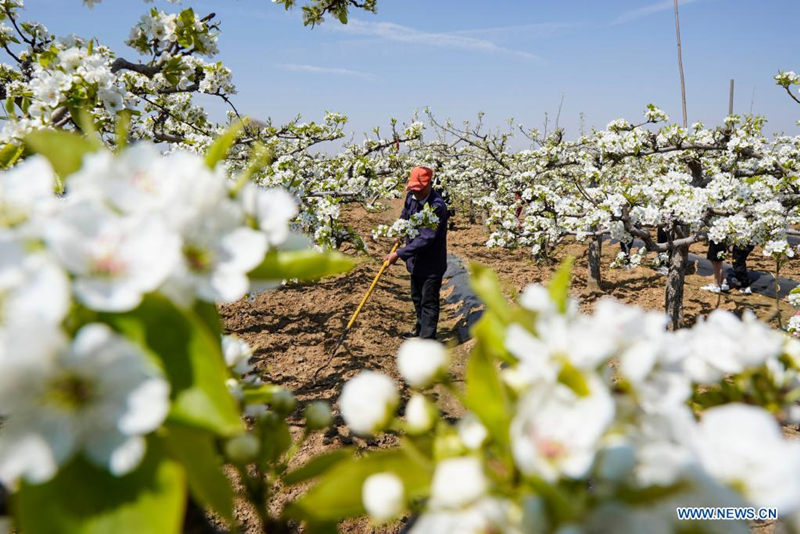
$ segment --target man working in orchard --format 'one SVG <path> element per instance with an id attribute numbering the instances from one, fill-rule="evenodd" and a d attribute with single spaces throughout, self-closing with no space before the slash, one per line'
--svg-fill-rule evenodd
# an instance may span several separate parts
<path id="1" fill-rule="evenodd" d="M 407 187 L 408 192 L 400 218 L 408 219 L 414 214 L 422 210 L 426 204 L 431 207 L 438 219 L 437 227 L 433 228 L 420 228 L 417 236 L 407 242 L 405 246 L 386 256 L 383 260 L 392 266 L 400 257 L 404 260 L 411 277 L 411 297 L 416 311 L 416 323 L 413 332 L 405 333 L 404 337 L 436 338 L 439 310 L 440 291 L 443 276 L 446 270 L 446 241 L 448 210 L 444 201 L 437 191 L 433 190 L 432 181 L 433 171 L 426 167 L 415 167 L 411 171 Z"/>

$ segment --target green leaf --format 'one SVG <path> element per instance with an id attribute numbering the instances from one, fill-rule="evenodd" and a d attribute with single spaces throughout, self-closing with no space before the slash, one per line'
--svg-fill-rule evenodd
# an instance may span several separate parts
<path id="1" fill-rule="evenodd" d="M 15 106 L 15 99 L 11 97 L 5 99 L 4 107 L 9 116 L 14 117 L 16 117 Z"/>
<path id="2" fill-rule="evenodd" d="M 494 311 L 490 309 L 482 314 L 481 318 L 474 324 L 471 330 L 471 338 L 482 338 L 484 342 L 483 346 L 491 358 L 510 363 L 516 363 L 517 359 L 510 354 L 505 347 L 505 335 L 507 322 L 502 320 Z M 511 318 L 513 319 L 515 315 L 521 316 L 518 310 L 512 310 Z"/>
<path id="3" fill-rule="evenodd" d="M 186 69 L 181 57 L 172 57 L 162 66 L 161 72 L 167 82 L 173 86 L 177 85 Z"/>
<path id="4" fill-rule="evenodd" d="M 14 164 L 24 152 L 24 147 L 20 145 L 10 143 L 0 147 L 0 168 L 6 169 Z"/>
<path id="5" fill-rule="evenodd" d="M 584 397 L 590 395 L 591 392 L 589 386 L 583 373 L 576 368 L 565 358 L 562 360 L 562 367 L 557 380 L 571 389 L 577 396 Z"/>
<path id="6" fill-rule="evenodd" d="M 260 419 L 259 422 L 261 437 L 261 457 L 271 462 L 275 462 L 288 450 L 292 442 L 288 426 L 286 422 L 275 414 L 271 413 L 266 417 Z"/>
<path id="7" fill-rule="evenodd" d="M 257 280 L 281 280 L 290 279 L 313 280 L 332 275 L 347 272 L 353 268 L 354 260 L 335 251 L 318 252 L 313 250 L 285 251 L 271 250 L 261 264 L 249 273 L 250 277 Z"/>
<path id="8" fill-rule="evenodd" d="M 99 147 L 94 143 L 79 135 L 63 131 L 49 130 L 40 130 L 28 134 L 24 139 L 25 145 L 33 152 L 40 154 L 46 158 L 59 176 L 65 178 L 80 169 L 85 155 L 98 151 Z"/>
<path id="9" fill-rule="evenodd" d="M 303 482 L 321 475 L 338 463 L 352 456 L 354 451 L 350 448 L 342 448 L 314 457 L 302 466 L 291 471 L 285 476 L 283 480 L 286 484 L 291 485 Z"/>
<path id="10" fill-rule="evenodd" d="M 216 304 L 197 300 L 193 306 L 193 310 L 204 323 L 211 333 L 220 337 L 222 333 L 222 327 L 218 311 L 217 312 Z"/>
<path id="11" fill-rule="evenodd" d="M 74 122 L 76 122 L 80 129 L 85 134 L 85 138 L 96 150 L 103 146 L 101 141 L 99 140 L 97 132 L 99 123 L 95 123 L 94 119 L 87 109 L 86 107 L 67 107 Z M 90 98 L 88 94 L 83 96 L 84 100 Z M 85 106 L 85 102 L 81 104 Z"/>
<path id="12" fill-rule="evenodd" d="M 485 303 L 487 307 L 498 315 L 503 321 L 507 321 L 510 313 L 510 307 L 504 296 L 498 279 L 495 273 L 487 267 L 477 263 L 473 262 L 469 264 L 471 286 L 479 298 Z"/>
<path id="13" fill-rule="evenodd" d="M 496 361 L 491 356 L 491 339 L 478 330 L 476 344 L 471 353 L 467 364 L 466 379 L 465 406 L 470 410 L 480 419 L 496 443 L 507 450 L 509 443 L 509 432 L 511 408 L 507 393 L 501 380 Z"/>
<path id="14" fill-rule="evenodd" d="M 128 110 L 122 110 L 117 115 L 115 126 L 115 134 L 116 150 L 120 151 L 128 145 L 128 139 L 130 132 L 132 113 Z"/>
<path id="15" fill-rule="evenodd" d="M 246 124 L 244 121 L 238 121 L 229 127 L 224 133 L 217 137 L 209 148 L 206 154 L 205 162 L 208 167 L 212 169 L 225 157 Z"/>
<path id="16" fill-rule="evenodd" d="M 211 508 L 229 522 L 233 522 L 233 493 L 230 482 L 221 470 L 222 461 L 216 447 L 214 436 L 208 432 L 177 424 L 169 424 L 166 441 L 169 453 L 183 465 L 186 471 L 191 492 L 200 503 Z"/>
<path id="17" fill-rule="evenodd" d="M 572 268 L 574 261 L 574 257 L 570 256 L 564 260 L 556 273 L 552 277 L 548 287 L 551 298 L 557 306 L 560 313 L 565 313 L 567 310 L 567 305 L 569 293 L 569 289 L 572 275 Z"/>
<path id="18" fill-rule="evenodd" d="M 403 481 L 406 497 L 413 499 L 423 498 L 428 494 L 432 473 L 432 465 L 428 462 L 424 462 L 400 449 L 378 451 L 367 456 L 337 463 L 322 476 L 321 481 L 287 509 L 286 516 L 306 520 L 312 523 L 326 523 L 365 514 L 362 502 L 362 487 L 364 482 L 370 475 L 385 472 L 393 473 Z"/>
<path id="19" fill-rule="evenodd" d="M 268 384 L 257 386 L 253 386 L 245 384 L 242 387 L 244 403 L 248 405 L 255 404 L 267 404 L 271 403 L 275 392 L 284 389 L 279 386 Z"/>
<path id="20" fill-rule="evenodd" d="M 131 473 L 122 477 L 116 477 L 79 456 L 62 468 L 53 480 L 41 485 L 23 485 L 12 503 L 21 532 L 28 534 L 49 534 L 53 533 L 76 534 L 148 534 L 180 533 L 183 521 L 186 498 L 186 480 L 184 470 L 181 465 L 168 457 L 157 440 L 150 438 L 146 455 L 141 465 Z"/>
<path id="21" fill-rule="evenodd" d="M 221 350 L 221 343 L 218 336 L 211 333 L 202 319 L 192 311 L 180 309 L 165 297 L 153 294 L 146 297 L 138 308 L 125 314 L 102 314 L 102 319 L 132 340 L 136 341 L 156 355 L 163 367 L 171 387 L 172 409 L 170 415 L 170 420 L 210 430 L 224 436 L 230 436 L 241 432 L 243 427 L 238 408 L 225 383 L 228 373 Z"/>
<path id="22" fill-rule="evenodd" d="M 233 189 L 233 194 L 238 194 L 241 189 L 247 184 L 255 173 L 271 165 L 274 160 L 274 152 L 266 147 L 261 143 L 257 141 L 251 147 L 249 160 L 246 167 L 236 178 L 236 184 Z"/>

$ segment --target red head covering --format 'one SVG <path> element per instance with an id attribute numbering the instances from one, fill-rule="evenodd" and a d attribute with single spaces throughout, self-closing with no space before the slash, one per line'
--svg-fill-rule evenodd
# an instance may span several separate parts
<path id="1" fill-rule="evenodd" d="M 427 167 L 418 166 L 413 168 L 410 173 L 410 177 L 407 185 L 407 189 L 413 191 L 419 191 L 425 188 L 431 181 L 433 174 L 433 170 Z"/>

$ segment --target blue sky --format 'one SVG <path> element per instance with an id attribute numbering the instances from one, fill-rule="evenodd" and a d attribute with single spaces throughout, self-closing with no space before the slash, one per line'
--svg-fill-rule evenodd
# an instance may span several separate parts
<path id="1" fill-rule="evenodd" d="M 351 131 L 359 133 L 378 125 L 386 126 L 390 117 L 407 120 L 415 110 L 429 106 L 438 117 L 464 121 L 483 111 L 490 125 L 501 125 L 510 116 L 526 126 L 543 126 L 545 111 L 550 114 L 551 125 L 563 94 L 561 122 L 570 138 L 578 132 L 582 111 L 587 129 L 620 117 L 638 121 L 646 104 L 655 102 L 678 123 L 681 118 L 672 0 L 379 0 L 377 15 L 354 11 L 347 27 L 331 20 L 313 30 L 303 26 L 299 9 L 288 13 L 268 0 L 184 0 L 183 4 L 203 14 L 214 11 L 222 23 L 219 58 L 232 69 L 239 93 L 234 99 L 241 112 L 257 118 L 269 116 L 281 122 L 300 112 L 306 120 L 319 119 L 326 109 L 349 115 Z M 716 126 L 727 112 L 729 79 L 736 79 L 735 112 L 763 114 L 770 120 L 766 130 L 799 133 L 800 108 L 771 79 L 779 69 L 800 70 L 800 52 L 795 35 L 800 14 L 798 0 L 682 0 L 680 13 L 690 122 L 700 120 Z M 79 0 L 26 0 L 26 17 L 42 22 L 56 34 L 74 33 L 99 39 L 130 60 L 136 55 L 123 44 L 129 29 L 150 6 L 135 0 L 105 0 L 92 10 L 82 7 Z M 156 6 L 175 11 L 179 6 L 156 0 Z M 213 113 L 219 117 L 221 106 L 210 104 Z"/>

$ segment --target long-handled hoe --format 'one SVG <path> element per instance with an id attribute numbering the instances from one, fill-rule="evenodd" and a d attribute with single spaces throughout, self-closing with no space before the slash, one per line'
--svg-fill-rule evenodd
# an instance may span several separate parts
<path id="1" fill-rule="evenodd" d="M 333 350 L 324 364 L 319 368 L 315 372 L 312 379 L 313 383 L 316 383 L 319 372 L 328 367 L 342 344 L 358 316 L 377 284 L 380 278 L 388 266 L 388 262 L 383 262 L 381 267 L 360 303 L 351 317 Z M 392 248 L 391 253 L 395 252 L 400 244 L 396 242 Z"/>

